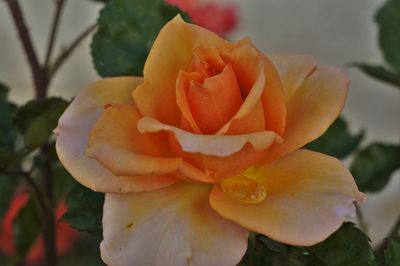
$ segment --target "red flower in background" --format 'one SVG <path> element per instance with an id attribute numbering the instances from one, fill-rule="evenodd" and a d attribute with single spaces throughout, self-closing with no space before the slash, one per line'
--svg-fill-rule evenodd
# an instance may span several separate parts
<path id="1" fill-rule="evenodd" d="M 208 29 L 222 36 L 225 36 L 230 33 L 236 28 L 238 22 L 237 7 L 233 4 L 209 2 L 199 0 L 165 0 L 169 3 L 177 6 L 189 14 L 192 19 L 194 23 L 198 25 Z"/>
<path id="2" fill-rule="evenodd" d="M 13 221 L 17 216 L 19 212 L 27 203 L 29 199 L 29 195 L 25 192 L 21 192 L 16 194 L 9 208 L 6 213 L 3 221 L 0 221 L 0 252 L 9 256 L 13 256 L 16 255 L 16 251 L 13 236 Z M 67 223 L 59 221 L 56 225 L 56 249 L 58 255 L 63 255 L 70 249 L 78 235 L 78 232 L 71 228 Z M 41 234 L 32 246 L 27 255 L 25 263 L 26 266 L 37 265 L 44 259 L 44 248 L 43 237 Z M 58 221 L 66 211 L 66 207 L 64 201 L 61 201 L 56 208 L 56 221 Z"/>

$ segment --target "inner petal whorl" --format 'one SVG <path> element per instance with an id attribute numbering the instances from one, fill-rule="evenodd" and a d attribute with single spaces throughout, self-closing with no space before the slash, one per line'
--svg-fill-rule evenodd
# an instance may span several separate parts
<path id="1" fill-rule="evenodd" d="M 239 85 L 234 71 L 231 65 L 227 65 L 220 74 L 206 78 L 202 84 L 195 81 L 192 81 L 187 91 L 187 96 L 188 104 L 194 119 L 197 123 L 203 133 L 208 134 L 212 134 L 216 132 L 226 123 L 232 118 L 239 109 L 243 102 Z"/>

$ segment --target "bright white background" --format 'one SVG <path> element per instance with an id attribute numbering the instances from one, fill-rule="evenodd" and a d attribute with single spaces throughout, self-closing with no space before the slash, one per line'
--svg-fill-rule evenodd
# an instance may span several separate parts
<path id="1" fill-rule="evenodd" d="M 240 27 L 231 39 L 249 36 L 259 48 L 267 53 L 298 53 L 314 55 L 321 65 L 332 65 L 345 68 L 347 63 L 357 61 L 382 63 L 377 43 L 377 30 L 373 20 L 374 12 L 385 1 L 379 0 L 305 0 L 301 1 L 285 0 L 231 0 L 238 4 L 240 15 Z M 400 91 L 369 78 L 357 70 L 346 68 L 351 84 L 344 115 L 350 122 L 352 131 L 356 132 L 362 128 L 368 133 L 362 144 L 365 145 L 372 141 L 378 140 L 395 143 L 400 141 Z M 5 2 L 0 0 L 0 80 L 12 86 L 11 98 L 19 103 L 23 103 L 32 97 L 31 80 L 29 70 Z M 400 211 L 400 178 L 399 171 L 383 192 L 375 195 L 368 195 L 368 202 L 362 207 L 370 227 L 370 235 L 375 244 L 388 231 L 391 224 Z M 99 78 L 93 70 L 89 50 L 90 37 L 75 52 L 57 75 L 50 88 L 50 95 L 62 95 L 67 98 L 73 97 L 88 83 Z M 100 5 L 87 0 L 69 0 L 66 4 L 61 24 L 56 53 L 64 45 L 68 45 L 75 36 L 85 27 L 95 21 Z M 23 10 L 33 38 L 35 47 L 42 61 L 53 11 L 51 0 L 21 0 Z"/>

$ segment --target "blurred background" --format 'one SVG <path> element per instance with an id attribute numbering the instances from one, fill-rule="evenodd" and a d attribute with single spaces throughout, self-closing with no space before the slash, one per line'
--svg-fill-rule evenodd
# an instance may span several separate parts
<path id="1" fill-rule="evenodd" d="M 236 29 L 227 37 L 233 40 L 247 36 L 251 37 L 256 46 L 267 53 L 296 53 L 313 55 L 322 66 L 329 65 L 341 67 L 348 73 L 351 83 L 349 94 L 343 116 L 348 120 L 351 132 L 357 132 L 361 129 L 366 129 L 366 136 L 362 143 L 362 147 L 374 140 L 396 143 L 400 138 L 400 91 L 368 77 L 356 69 L 346 66 L 352 62 L 383 63 L 377 41 L 377 29 L 373 19 L 375 12 L 384 1 L 380 0 L 337 0 L 333 1 L 323 0 L 306 0 L 302 1 L 284 0 L 231 0 L 223 3 L 235 5 L 238 18 Z M 0 1 L 0 79 L 12 87 L 10 99 L 22 104 L 33 97 L 29 68 L 6 4 Z M 368 202 L 362 206 L 369 229 L 369 234 L 373 243 L 377 243 L 386 233 L 398 214 L 400 199 L 400 174 L 398 170 L 388 186 L 381 192 L 368 195 Z M 92 66 L 89 44 L 92 38 L 87 38 L 57 74 L 50 88 L 50 95 L 61 95 L 68 99 L 76 95 L 85 85 L 99 78 Z M 89 1 L 69 0 L 66 4 L 59 31 L 55 53 L 70 42 L 80 32 L 95 21 L 102 4 Z M 53 5 L 50 0 L 22 0 L 21 4 L 39 57 L 43 60 L 53 9 Z"/>

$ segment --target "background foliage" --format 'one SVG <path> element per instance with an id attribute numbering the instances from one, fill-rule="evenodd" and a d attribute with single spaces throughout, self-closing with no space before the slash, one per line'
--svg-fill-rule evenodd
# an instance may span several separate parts
<path id="1" fill-rule="evenodd" d="M 35 82 L 36 98 L 20 106 L 8 100 L 9 87 L 0 83 L 0 221 L 8 220 L 7 214 L 13 207 L 16 211 L 11 223 L 13 241 L 9 243 L 13 252 L 7 252 L 0 247 L 0 265 L 34 264 L 41 260 L 50 265 L 55 265 L 57 258 L 50 258 L 57 253 L 54 237 L 59 221 L 66 222 L 78 231 L 87 232 L 73 238 L 79 238 L 74 247 L 60 255 L 59 265 L 102 265 L 98 251 L 98 245 L 101 240 L 102 226 L 101 222 L 104 194 L 94 192 L 76 183 L 60 164 L 55 153 L 53 131 L 59 117 L 68 105 L 69 101 L 56 97 L 47 97 L 46 91 L 53 75 L 83 38 L 96 28 L 91 45 L 91 50 L 94 66 L 100 76 L 141 75 L 145 59 L 157 33 L 165 23 L 179 13 L 189 22 L 190 17 L 176 7 L 167 4 L 161 0 L 137 0 L 133 6 L 130 0 L 101 1 L 105 5 L 99 15 L 97 25 L 87 27 L 67 49 L 52 60 L 52 40 L 56 35 L 51 33 L 45 62 L 41 65 L 29 51 L 29 39 L 22 39 L 34 75 L 41 76 Z M 395 222 L 385 241 L 372 250 L 361 213 L 358 208 L 359 223 L 358 227 L 351 223 L 346 223 L 325 241 L 310 247 L 301 247 L 285 245 L 258 234 L 250 234 L 248 251 L 239 265 L 243 266 L 258 265 L 355 265 L 383 265 L 400 266 L 400 219 Z M 350 133 L 345 119 L 341 116 L 323 136 L 305 147 L 351 161 L 351 170 L 361 191 L 372 193 L 378 192 L 386 186 L 394 172 L 400 168 L 400 144 L 377 142 L 362 146 L 362 141 L 367 132 Z M 390 84 L 396 89 L 400 89 L 400 0 L 389 0 L 378 11 L 375 18 L 379 31 L 379 41 L 384 61 L 380 64 L 351 63 L 371 77 Z M 44 258 L 31 259 L 34 247 L 41 234 L 44 238 Z M 23 18 L 18 15 L 18 0 L 6 0 L 16 21 Z M 64 1 L 58 0 L 52 28 L 56 30 Z M 56 210 L 65 201 L 67 212 L 57 218 Z M 25 201 L 22 207 L 14 208 L 13 203 L 22 197 Z M 18 28 L 20 35 L 23 28 Z"/>

